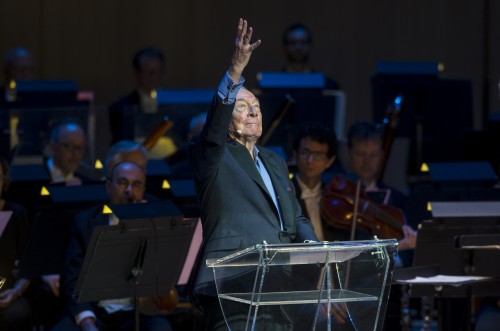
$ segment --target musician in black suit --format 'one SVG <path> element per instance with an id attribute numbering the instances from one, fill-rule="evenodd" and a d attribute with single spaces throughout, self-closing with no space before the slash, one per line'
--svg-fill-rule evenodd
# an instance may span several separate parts
<path id="1" fill-rule="evenodd" d="M 297 199 L 299 201 L 304 215 L 310 219 L 313 224 L 317 236 L 322 241 L 348 240 L 349 237 L 344 230 L 334 229 L 321 216 L 321 203 L 324 186 L 329 183 L 323 177 L 325 172 L 330 169 L 336 159 L 337 151 L 337 139 L 334 131 L 317 123 L 308 123 L 299 129 L 297 133 L 294 137 L 293 152 L 293 157 L 298 171 L 294 176 L 292 180 L 295 186 Z"/>
<path id="2" fill-rule="evenodd" d="M 109 110 L 109 120 L 112 137 L 112 145 L 120 140 L 134 140 L 135 136 L 134 131 L 134 112 L 157 113 L 157 107 L 156 90 L 162 86 L 165 68 L 165 59 L 162 51 L 154 48 L 145 48 L 140 50 L 134 55 L 132 63 L 137 84 L 137 87 L 131 92 L 110 105 Z"/>
<path id="3" fill-rule="evenodd" d="M 68 185 L 81 185 L 83 181 L 88 179 L 77 172 L 81 166 L 86 147 L 86 135 L 84 130 L 80 124 L 70 119 L 66 119 L 52 128 L 50 135 L 50 141 L 48 147 L 51 155 L 45 162 L 47 170 L 50 175 L 52 183 L 65 183 Z"/>
<path id="4" fill-rule="evenodd" d="M 283 159 L 273 152 L 256 144 L 262 132 L 262 120 L 259 101 L 252 93 L 242 87 L 244 80 L 241 75 L 253 52 L 262 41 L 250 42 L 253 30 L 247 26 L 247 21 L 240 19 L 237 32 L 236 46 L 229 69 L 219 87 L 209 112 L 201 135 L 190 144 L 190 156 L 203 224 L 204 244 L 195 289 L 204 310 L 207 330 L 226 329 L 224 321 L 216 295 L 213 272 L 206 267 L 205 262 L 206 258 L 219 258 L 263 242 L 279 244 L 308 240 L 318 240 L 309 220 L 302 216 L 300 207 L 295 197 L 294 187 L 288 176 L 288 168 Z M 284 316 L 266 322 L 270 330 L 284 330 L 290 322 Z M 226 311 L 226 317 L 233 319 L 238 327 L 244 325 L 247 316 L 228 316 Z"/>
<path id="5" fill-rule="evenodd" d="M 106 329 L 113 330 L 134 330 L 134 311 L 130 298 L 105 300 L 97 302 L 90 302 L 78 303 L 73 295 L 76 284 L 93 231 L 96 226 L 114 224 L 111 215 L 102 213 L 102 205 L 80 213 L 76 218 L 68 247 L 66 257 L 65 272 L 63 279 L 63 285 L 68 307 L 68 314 L 53 330 L 102 330 Z M 146 177 L 143 169 L 137 164 L 130 162 L 123 162 L 116 165 L 112 172 L 111 176 L 105 184 L 109 195 L 111 204 L 123 204 L 139 202 L 143 201 Z M 140 315 L 141 330 L 168 331 L 172 330 L 170 325 L 166 318 L 156 315 L 150 316 Z"/>

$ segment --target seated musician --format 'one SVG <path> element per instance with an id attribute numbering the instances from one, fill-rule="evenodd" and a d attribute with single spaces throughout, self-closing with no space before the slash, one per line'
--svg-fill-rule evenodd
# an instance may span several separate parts
<path id="1" fill-rule="evenodd" d="M 299 172 L 292 179 L 296 189 L 296 195 L 304 215 L 311 220 L 319 240 L 324 241 L 333 241 L 347 238 L 339 237 L 337 232 L 325 221 L 321 217 L 320 203 L 322 198 L 322 192 L 326 184 L 322 176 L 332 165 L 336 159 L 337 151 L 337 139 L 334 131 L 319 124 L 311 122 L 300 128 L 294 137 L 293 150 L 293 157 Z"/>
<path id="2" fill-rule="evenodd" d="M 308 216 L 311 220 L 318 238 L 329 241 L 344 240 L 350 240 L 350 231 L 343 228 L 335 228 L 333 222 L 325 219 L 325 215 L 321 213 L 324 190 L 328 183 L 324 175 L 334 162 L 337 155 L 337 139 L 334 131 L 318 124 L 310 123 L 300 129 L 294 140 L 294 149 L 293 153 L 297 166 L 298 172 L 293 179 L 296 189 L 297 197 L 301 205 L 304 214 Z M 388 188 L 376 180 L 382 156 L 382 139 L 380 133 L 376 126 L 365 122 L 358 122 L 349 129 L 349 170 L 358 175 L 366 190 L 375 190 L 379 188 Z M 399 241 L 399 250 L 410 250 L 415 247 L 416 239 L 416 233 L 410 226 L 402 225 L 402 237 Z M 393 325 L 399 325 L 399 304 L 388 306 L 387 315 L 391 315 L 391 321 L 387 320 L 385 329 L 390 330 Z M 334 305 L 332 312 L 336 320 L 343 324 L 348 322 L 348 314 L 342 305 Z M 388 203 L 398 207 L 404 207 L 404 194 L 395 191 L 390 197 Z M 358 230 L 355 234 L 355 240 L 369 239 L 368 234 Z M 392 290 L 391 301 L 399 302 L 400 290 Z M 391 324 L 393 319 L 395 324 Z"/>
<path id="3" fill-rule="evenodd" d="M 378 177 L 384 155 L 383 148 L 382 131 L 374 124 L 368 122 L 358 121 L 351 126 L 348 131 L 348 164 L 349 170 L 359 177 L 362 183 L 365 192 L 384 190 L 385 194 L 385 201 L 381 202 L 386 205 L 403 209 L 406 203 L 406 196 L 402 193 L 394 189 L 389 187 L 379 180 Z M 396 262 L 396 267 L 410 267 L 412 264 L 412 252 L 416 245 L 417 232 L 406 224 L 406 219 L 403 214 L 403 224 L 401 229 L 403 234 L 402 238 L 398 241 L 399 251 Z M 400 286 L 393 285 L 391 289 L 384 326 L 384 330 L 394 330 L 401 328 L 401 297 L 403 294 Z"/>
<path id="4" fill-rule="evenodd" d="M 77 302 L 73 294 L 76 284 L 92 234 L 93 229 L 99 225 L 112 224 L 113 220 L 110 215 L 102 213 L 102 206 L 97 206 L 79 214 L 75 221 L 66 256 L 65 274 L 63 276 L 63 287 L 68 310 L 67 314 L 56 326 L 53 330 L 115 330 L 132 329 L 134 324 L 134 308 L 130 298 L 103 300 L 96 302 Z M 145 188 L 146 175 L 141 166 L 131 162 L 121 162 L 114 167 L 106 184 L 111 204 L 122 204 L 142 202 Z M 140 314 L 140 330 L 173 330 L 165 317 L 157 315 L 149 316 Z"/>
<path id="5" fill-rule="evenodd" d="M 76 185 L 82 185 L 88 178 L 78 173 L 86 147 L 86 137 L 85 132 L 79 123 L 71 119 L 66 119 L 54 126 L 50 133 L 50 141 L 47 147 L 50 155 L 45 162 L 46 169 L 50 176 L 51 182 L 55 184 Z M 33 266 L 22 265 L 21 273 L 27 277 L 32 278 L 32 293 L 31 302 L 38 315 L 36 322 L 42 325 L 46 329 L 50 329 L 59 319 L 64 303 L 60 293 L 60 274 L 46 274 L 34 277 L 35 276 L 26 270 Z M 55 212 L 48 217 L 57 217 L 57 212 Z M 31 233 L 32 238 L 40 234 L 37 233 Z M 44 213 L 38 215 L 35 217 L 45 217 Z M 31 249 L 27 254 L 32 254 Z M 48 257 L 52 259 L 55 257 Z"/>
<path id="6" fill-rule="evenodd" d="M 65 183 L 68 185 L 81 185 L 83 177 L 75 173 L 81 164 L 82 158 L 84 154 L 86 145 L 86 138 L 84 130 L 78 123 L 68 120 L 57 125 L 51 130 L 49 147 L 51 154 L 46 163 L 47 168 L 51 177 L 52 183 Z"/>
<path id="7" fill-rule="evenodd" d="M 302 207 L 304 214 L 308 216 L 314 224 L 315 230 L 320 239 L 329 241 L 349 239 L 349 235 L 342 229 L 333 229 L 325 220 L 321 220 L 320 205 L 324 187 L 328 184 L 324 175 L 334 162 L 337 155 L 337 139 L 334 131 L 319 124 L 311 123 L 301 128 L 295 137 L 293 155 L 299 171 L 293 179 L 296 188 L 297 196 Z M 349 138 L 349 170 L 359 176 L 365 186 L 365 190 L 373 190 L 379 187 L 387 188 L 381 183 L 375 183 L 381 156 L 381 138 L 376 128 L 370 124 L 369 123 L 356 124 L 351 128 Z M 402 250 L 415 248 L 416 234 L 408 225 L 403 225 L 403 237 L 399 242 L 399 249 Z M 405 197 L 402 193 L 394 191 L 388 203 L 399 208 L 403 207 Z M 367 154 L 376 158 L 369 157 L 365 158 L 358 156 Z M 361 128 L 361 134 L 360 132 L 357 127 Z"/>
<path id="8" fill-rule="evenodd" d="M 382 133 L 376 125 L 368 122 L 358 121 L 349 128 L 348 135 L 348 165 L 349 171 L 358 176 L 362 183 L 365 192 L 384 190 L 385 194 L 385 201 L 382 201 L 383 204 L 403 209 L 405 208 L 406 200 L 406 196 L 400 192 L 387 186 L 378 179 L 382 159 L 384 155 L 382 144 Z M 399 250 L 415 249 L 416 239 L 416 232 L 409 226 L 405 224 L 402 227 L 403 237 L 399 242 Z M 407 263 L 408 267 L 412 263 Z"/>

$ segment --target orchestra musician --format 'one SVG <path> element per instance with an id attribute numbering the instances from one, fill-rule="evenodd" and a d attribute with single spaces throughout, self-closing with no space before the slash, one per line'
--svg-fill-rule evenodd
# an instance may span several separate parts
<path id="1" fill-rule="evenodd" d="M 405 208 L 406 198 L 402 193 L 385 185 L 382 181 L 378 180 L 382 160 L 385 155 L 382 148 L 383 144 L 381 130 L 373 123 L 362 121 L 357 121 L 348 129 L 348 170 L 359 178 L 362 183 L 365 192 L 383 191 L 385 194 L 382 204 L 396 207 L 403 210 Z M 415 248 L 417 232 L 407 225 L 403 213 L 402 237 L 399 241 L 399 250 L 410 250 Z M 408 261 L 407 266 L 412 265 Z"/>
<path id="2" fill-rule="evenodd" d="M 83 261 L 90 242 L 93 229 L 99 225 L 111 225 L 114 221 L 110 214 L 102 214 L 102 206 L 96 206 L 77 215 L 71 235 L 66 256 L 65 272 L 62 279 L 68 313 L 56 326 L 53 330 L 90 330 L 113 329 L 121 330 L 134 327 L 134 309 L 131 298 L 103 300 L 96 302 L 78 302 L 73 294 Z M 142 202 L 146 181 L 146 175 L 142 167 L 132 162 L 121 162 L 115 166 L 106 182 L 106 189 L 109 195 L 111 204 L 122 204 Z M 141 330 L 169 331 L 173 329 L 165 316 L 155 315 L 148 315 L 140 314 L 140 321 Z"/>

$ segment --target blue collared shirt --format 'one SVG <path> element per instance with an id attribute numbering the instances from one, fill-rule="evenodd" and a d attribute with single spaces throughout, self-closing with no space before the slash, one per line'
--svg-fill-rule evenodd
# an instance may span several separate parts
<path id="1" fill-rule="evenodd" d="M 232 79 L 227 71 L 226 72 L 223 79 L 219 85 L 217 92 L 218 96 L 223 103 L 228 104 L 234 104 L 236 100 L 236 96 L 239 90 L 243 85 L 245 81 L 244 77 L 240 77 L 240 79 L 236 84 Z"/>

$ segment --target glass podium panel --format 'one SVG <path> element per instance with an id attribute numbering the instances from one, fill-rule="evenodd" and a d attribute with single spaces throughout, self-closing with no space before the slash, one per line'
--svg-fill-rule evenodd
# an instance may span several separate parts
<path id="1" fill-rule="evenodd" d="M 207 266 L 213 269 L 218 297 L 229 330 L 270 330 L 269 325 L 276 323 L 289 326 L 283 330 L 374 330 L 380 330 L 383 324 L 394 264 L 394 258 L 397 251 L 397 240 L 387 240 L 285 244 L 260 244 L 219 259 L 207 259 Z M 348 318 L 343 323 L 334 317 L 339 310 L 346 311 Z"/>

